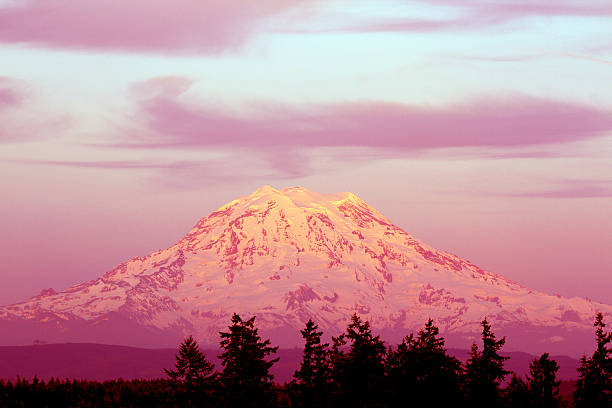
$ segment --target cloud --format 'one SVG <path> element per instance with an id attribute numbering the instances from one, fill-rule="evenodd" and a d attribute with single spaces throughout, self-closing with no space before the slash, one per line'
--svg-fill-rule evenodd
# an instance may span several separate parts
<path id="1" fill-rule="evenodd" d="M 142 161 L 133 160 L 131 161 L 83 161 L 61 160 L 44 160 L 22 159 L 18 159 L 14 160 L 7 160 L 14 163 L 51 166 L 85 168 L 104 169 L 118 170 L 125 169 L 182 169 L 197 166 L 197 163 L 181 162 L 164 162 Z"/>
<path id="2" fill-rule="evenodd" d="M 467 55 L 455 57 L 460 59 L 469 60 L 489 62 L 527 62 L 544 58 L 564 58 L 587 61 L 609 65 L 612 65 L 612 60 L 586 55 L 570 53 L 554 52 L 541 52 L 543 53 L 538 53 L 509 56 L 485 56 Z"/>
<path id="3" fill-rule="evenodd" d="M 463 147 L 515 147 L 562 143 L 593 138 L 612 130 L 612 113 L 582 105 L 521 95 L 508 96 L 504 98 L 482 98 L 459 105 L 440 107 L 428 107 L 379 101 L 293 106 L 264 102 L 253 103 L 239 110 L 220 109 L 209 104 L 187 99 L 184 95 L 189 88 L 189 82 L 181 78 L 163 78 L 136 85 L 138 112 L 131 119 L 142 125 L 142 129 L 131 133 L 115 143 L 116 147 L 151 148 L 188 148 L 195 147 L 244 148 L 263 151 L 334 147 L 355 147 L 389 149 L 398 153 L 418 150 Z"/>
<path id="4" fill-rule="evenodd" d="M 192 81 L 182 77 L 163 77 L 136 84 L 131 90 L 136 109 L 124 119 L 125 124 L 104 147 L 153 153 L 160 151 L 175 154 L 200 152 L 221 154 L 220 162 L 171 169 L 174 174 L 180 173 L 187 178 L 207 172 L 214 174 L 236 173 L 240 167 L 256 169 L 255 173 L 266 177 L 301 178 L 337 163 L 413 157 L 443 156 L 447 159 L 473 157 L 495 159 L 560 157 L 573 149 L 559 149 L 575 142 L 594 140 L 612 130 L 612 113 L 588 106 L 521 95 L 491 98 L 481 98 L 460 104 L 445 106 L 423 106 L 377 101 L 295 105 L 258 101 L 235 108 L 225 108 L 198 98 L 191 90 Z"/>
<path id="5" fill-rule="evenodd" d="M 34 106 L 36 98 L 28 88 L 28 85 L 22 81 L 12 78 L 0 76 L 0 143 L 5 143 L 24 142 L 47 137 L 55 133 L 59 129 L 64 129 L 69 121 L 67 115 L 58 116 L 45 111 L 42 112 Z"/>
<path id="6" fill-rule="evenodd" d="M 3 122 L 0 126 L 0 143 L 13 138 L 13 131 L 15 127 L 14 114 L 16 109 L 22 105 L 24 97 L 24 93 L 20 82 L 14 79 L 6 77 L 0 77 L 0 122 Z"/>
<path id="7" fill-rule="evenodd" d="M 541 198 L 564 199 L 597 198 L 612 198 L 612 183 L 603 181 L 581 180 L 567 180 L 555 188 L 548 188 L 536 191 L 529 191 L 507 194 L 503 194 L 506 196 L 529 198 Z"/>
<path id="8" fill-rule="evenodd" d="M 439 7 L 439 11 L 449 12 L 453 17 L 438 19 L 416 18 L 409 16 L 402 17 L 397 15 L 386 17 L 371 18 L 349 23 L 331 23 L 326 26 L 319 24 L 318 28 L 290 28 L 286 31 L 301 32 L 335 32 L 354 33 L 377 32 L 430 32 L 472 30 L 501 25 L 514 21 L 530 17 L 549 17 L 562 16 L 585 17 L 599 17 L 612 16 L 612 3 L 605 1 L 559 0 L 555 1 L 541 0 L 523 1 L 501 0 L 391 0 L 387 2 L 392 5 L 422 3 L 430 7 Z"/>
<path id="9" fill-rule="evenodd" d="M 226 152 L 221 157 L 208 159 L 190 160 L 98 160 L 85 161 L 63 160 L 13 159 L 4 160 L 2 162 L 27 165 L 76 168 L 77 169 L 91 169 L 115 171 L 128 170 L 143 170 L 147 177 L 156 184 L 176 188 L 193 188 L 193 180 L 199 180 L 200 185 L 205 180 L 207 184 L 223 182 L 248 182 L 254 180 L 280 180 L 292 178 L 300 178 L 306 176 L 309 170 L 306 166 L 307 160 L 290 155 L 285 159 L 281 154 L 278 159 L 271 156 L 256 157 L 241 151 L 234 150 Z"/>
<path id="10" fill-rule="evenodd" d="M 232 0 L 178 0 L 170 2 L 165 0 L 106 1 L 102 0 L 24 0 L 0 4 L 0 42 L 27 44 L 47 47 L 119 52 L 137 52 L 171 54 L 213 54 L 239 48 L 262 27 L 262 23 L 274 16 L 293 10 L 293 19 L 287 19 L 291 25 L 280 30 L 286 32 L 420 32 L 476 29 L 498 25 L 532 16 L 572 16 L 593 17 L 612 16 L 612 6 L 608 1 L 548 0 L 519 1 L 501 0 L 449 0 L 417 1 L 449 12 L 453 17 L 437 19 L 392 16 L 360 19 L 350 16 L 326 16 L 326 8 L 318 6 L 325 3 L 302 0 L 262 0 L 254 1 Z M 382 10 L 404 3 L 408 5 L 416 2 L 409 0 L 388 0 L 380 6 Z M 309 8 L 319 10 L 328 18 L 322 23 L 311 13 L 301 11 Z"/>
<path id="11" fill-rule="evenodd" d="M 22 90 L 20 88 L 20 84 L 15 80 L 11 78 L 5 77 L 0 76 L 0 112 L 5 109 L 12 108 L 18 106 L 22 102 L 23 98 Z"/>
<path id="12" fill-rule="evenodd" d="M 128 1 L 78 0 L 25 0 L 20 2 L 12 2 L 0 7 L 0 42 L 33 44 L 51 47 L 130 52 L 177 53 L 216 53 L 241 46 L 252 35 L 261 21 L 271 16 L 298 5 L 305 0 L 260 0 L 256 1 L 228 0 L 219 1 L 215 0 L 132 0 Z"/>

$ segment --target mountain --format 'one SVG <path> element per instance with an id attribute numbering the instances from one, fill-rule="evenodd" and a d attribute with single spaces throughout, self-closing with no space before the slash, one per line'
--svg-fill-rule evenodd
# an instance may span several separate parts
<path id="1" fill-rule="evenodd" d="M 435 320 L 451 346 L 466 348 L 479 338 L 480 322 L 486 315 L 497 334 L 509 336 L 507 349 L 576 355 L 594 348 L 592 320 L 596 312 L 601 311 L 610 319 L 612 306 L 580 298 L 567 298 L 538 292 L 478 267 L 469 261 L 436 249 L 416 239 L 352 193 L 320 194 L 300 187 L 278 190 L 265 185 L 250 195 L 231 201 L 201 220 L 178 242 L 169 248 L 124 262 L 97 279 L 71 287 L 59 293 L 49 289 L 24 302 L 0 308 L 0 345 L 31 344 L 33 340 L 52 342 L 90 342 L 152 347 L 175 347 L 186 334 L 193 334 L 204 345 L 218 345 L 218 331 L 226 329 L 233 312 L 246 316 L 256 315 L 259 329 L 276 344 L 286 347 L 301 346 L 299 331 L 310 317 L 329 335 L 337 334 L 345 328 L 351 315 L 356 312 L 366 319 L 390 343 L 423 326 L 429 316 Z"/>

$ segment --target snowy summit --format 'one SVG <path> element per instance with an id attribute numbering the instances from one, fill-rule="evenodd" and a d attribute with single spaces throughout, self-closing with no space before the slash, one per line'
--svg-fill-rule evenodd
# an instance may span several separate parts
<path id="1" fill-rule="evenodd" d="M 218 331 L 226 328 L 233 312 L 248 316 L 256 315 L 258 327 L 276 343 L 285 346 L 299 346 L 299 331 L 310 317 L 330 336 L 343 330 L 352 314 L 357 312 L 390 342 L 398 341 L 432 317 L 452 345 L 467 347 L 478 337 L 480 321 L 486 316 L 500 335 L 509 335 L 508 347 L 532 352 L 549 351 L 573 354 L 591 348 L 593 316 L 599 311 L 612 316 L 612 307 L 580 298 L 565 298 L 534 291 L 495 274 L 481 269 L 469 261 L 427 245 L 391 223 L 385 216 L 352 193 L 320 194 L 301 187 L 280 189 L 264 186 L 247 196 L 231 201 L 198 222 L 179 242 L 167 249 L 125 262 L 95 280 L 74 286 L 60 293 L 48 289 L 25 302 L 0 308 L 1 344 L 31 344 L 33 337 L 49 341 L 87 341 L 145 346 L 173 346 L 186 335 L 192 334 L 203 344 L 218 344 Z"/>

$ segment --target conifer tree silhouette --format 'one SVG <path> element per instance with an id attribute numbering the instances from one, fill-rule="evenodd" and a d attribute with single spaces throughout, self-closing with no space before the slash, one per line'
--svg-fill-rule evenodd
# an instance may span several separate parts
<path id="1" fill-rule="evenodd" d="M 465 394 L 470 405 L 474 407 L 485 407 L 498 406 L 500 403 L 500 384 L 509 372 L 504 369 L 504 362 L 510 357 L 504 357 L 498 354 L 505 343 L 505 338 L 497 340 L 486 317 L 481 323 L 483 329 L 481 337 L 483 344 L 483 348 L 480 353 L 476 344 L 472 345 L 469 358 L 466 364 L 466 369 L 464 379 Z"/>
<path id="2" fill-rule="evenodd" d="M 295 371 L 294 376 L 297 385 L 299 404 L 305 407 L 319 407 L 326 406 L 329 392 L 331 377 L 331 371 L 329 358 L 328 343 L 321 343 L 321 337 L 324 332 L 318 331 L 318 327 L 312 320 L 308 320 L 304 329 L 300 331 L 305 341 L 302 361 L 299 370 Z"/>
<path id="3" fill-rule="evenodd" d="M 164 372 L 173 380 L 184 384 L 187 400 L 187 406 L 192 406 L 192 403 L 200 400 L 203 395 L 196 395 L 201 392 L 206 380 L 208 379 L 214 368 L 214 365 L 206 359 L 205 355 L 201 352 L 197 343 L 191 335 L 181 343 L 176 359 L 175 369 L 164 369 Z"/>
<path id="4" fill-rule="evenodd" d="M 381 397 L 380 393 L 383 384 L 385 367 L 384 362 L 386 348 L 379 336 L 374 336 L 371 330 L 369 322 L 362 322 L 359 316 L 355 313 L 352 317 L 346 332 L 337 337 L 333 337 L 333 343 L 331 356 L 333 369 L 332 374 L 334 382 L 337 386 L 336 394 L 337 400 L 333 406 L 339 405 L 357 407 L 373 406 Z M 348 353 L 343 349 L 347 344 L 349 348 Z"/>
<path id="5" fill-rule="evenodd" d="M 527 377 L 527 381 L 529 389 L 530 401 L 530 407 L 539 408 L 555 408 L 559 407 L 559 389 L 560 381 L 557 381 L 556 376 L 559 369 L 559 365 L 555 360 L 551 360 L 548 353 L 544 353 L 539 359 L 534 359 L 530 365 L 530 372 Z"/>
<path id="6" fill-rule="evenodd" d="M 602 313 L 598 313 L 595 318 L 596 338 L 597 347 L 591 358 L 584 356 L 581 359 L 581 364 L 578 369 L 579 375 L 574 396 L 575 408 L 590 407 L 594 408 L 605 407 L 612 407 L 612 351 L 610 344 L 612 341 L 612 332 L 606 332 Z"/>
<path id="7" fill-rule="evenodd" d="M 423 329 L 419 331 L 416 339 L 412 334 L 406 337 L 398 347 L 397 350 L 389 349 L 386 360 L 388 384 L 389 406 L 403 406 L 405 400 L 409 400 L 418 403 L 425 403 L 431 406 L 441 406 L 457 405 L 461 399 L 460 380 L 462 372 L 461 363 L 455 358 L 447 354 L 443 338 L 439 336 L 439 329 L 433 324 L 433 320 L 429 319 Z M 437 392 L 441 389 L 445 389 L 443 393 Z"/>
<path id="8" fill-rule="evenodd" d="M 514 373 L 508 385 L 505 390 L 506 406 L 510 408 L 521 408 L 530 407 L 531 400 L 530 398 L 529 387 L 526 382 L 515 374 Z"/>
<path id="9" fill-rule="evenodd" d="M 245 321 L 238 314 L 234 314 L 227 332 L 220 332 L 221 340 L 220 344 L 224 351 L 219 357 L 224 368 L 220 376 L 221 386 L 225 391 L 228 406 L 264 406 L 268 392 L 272 384 L 273 376 L 268 370 L 280 359 L 265 360 L 269 355 L 277 352 L 278 347 L 272 347 L 269 340 L 262 341 L 254 324 L 255 316 Z"/>

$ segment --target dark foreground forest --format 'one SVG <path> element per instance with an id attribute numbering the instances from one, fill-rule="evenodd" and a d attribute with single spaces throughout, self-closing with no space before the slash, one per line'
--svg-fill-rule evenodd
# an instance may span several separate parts
<path id="1" fill-rule="evenodd" d="M 408 336 L 396 347 L 388 347 L 378 336 L 374 336 L 368 323 L 354 315 L 345 332 L 332 340 L 332 344 L 322 343 L 322 333 L 311 320 L 301 332 L 305 342 L 302 361 L 291 382 L 284 385 L 275 384 L 269 369 L 279 360 L 274 356 L 278 349 L 259 337 L 254 318 L 245 321 L 235 313 L 227 332 L 221 332 L 221 371 L 217 372 L 191 336 L 179 346 L 175 367 L 165 369 L 168 378 L 155 380 L 74 381 L 53 379 L 46 381 L 20 379 L 14 382 L 0 382 L 0 407 L 464 407 L 567 407 L 612 408 L 612 332 L 606 332 L 602 314 L 597 314 L 595 321 L 595 350 L 590 357 L 584 356 L 578 369 L 579 378 L 572 392 L 560 392 L 560 383 L 557 379 L 559 365 L 546 353 L 531 362 L 529 374 L 522 378 L 503 368 L 508 357 L 500 355 L 506 338 L 497 339 L 486 319 L 482 323 L 481 345 L 473 344 L 465 365 L 449 354 L 437 328 L 430 319 L 417 334 Z"/>

